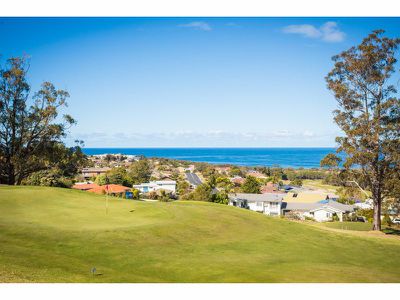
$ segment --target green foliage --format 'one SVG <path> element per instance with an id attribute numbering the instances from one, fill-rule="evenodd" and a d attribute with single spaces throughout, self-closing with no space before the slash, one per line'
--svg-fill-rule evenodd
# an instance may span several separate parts
<path id="1" fill-rule="evenodd" d="M 180 197 L 181 197 L 186 194 L 189 193 L 190 189 L 190 185 L 186 180 L 180 179 L 177 182 L 177 191 Z"/>
<path id="2" fill-rule="evenodd" d="M 291 181 L 291 184 L 295 186 L 301 187 L 303 184 L 303 183 L 302 179 L 298 178 L 295 178 L 295 179 Z"/>
<path id="3" fill-rule="evenodd" d="M 231 191 L 234 185 L 229 178 L 225 177 L 218 177 L 216 180 L 216 186 L 227 194 Z"/>
<path id="4" fill-rule="evenodd" d="M 231 177 L 240 176 L 238 177 L 243 177 L 244 175 L 242 171 L 239 167 L 233 166 L 229 171 L 229 176 Z"/>
<path id="5" fill-rule="evenodd" d="M 204 201 L 209 202 L 213 202 L 214 198 L 213 194 L 212 189 L 209 184 L 205 183 L 202 184 L 198 186 L 197 186 L 195 190 L 189 194 L 188 194 L 183 197 L 183 200 Z"/>
<path id="6" fill-rule="evenodd" d="M 227 193 L 223 191 L 221 192 L 219 192 L 214 195 L 214 202 L 216 203 L 223 204 L 227 205 L 229 202 L 229 198 Z"/>
<path id="7" fill-rule="evenodd" d="M 104 183 L 102 184 L 105 184 L 106 179 L 108 179 L 108 184 L 114 184 L 123 185 L 128 187 L 132 186 L 132 182 L 130 177 L 128 175 L 126 169 L 121 167 L 116 167 L 118 168 L 113 168 L 109 171 L 107 172 L 105 176 L 106 178 L 101 178 L 100 181 Z"/>
<path id="8" fill-rule="evenodd" d="M 241 187 L 243 193 L 252 193 L 259 194 L 261 185 L 258 180 L 254 177 L 252 176 L 248 176 L 245 181 Z"/>
<path id="9" fill-rule="evenodd" d="M 372 222 L 373 221 L 373 217 L 374 213 L 373 209 L 359 209 L 361 210 L 357 210 L 356 215 L 358 216 L 362 216 L 366 218 L 368 222 Z"/>
<path id="10" fill-rule="evenodd" d="M 38 171 L 51 169 L 61 161 L 66 166 L 61 166 L 70 175 L 75 172 L 76 167 L 71 160 L 62 141 L 69 127 L 75 124 L 75 120 L 70 115 L 64 115 L 61 119 L 58 115 L 60 109 L 66 107 L 66 100 L 69 96 L 67 91 L 56 89 L 51 82 L 44 82 L 37 93 L 30 97 L 31 88 L 27 80 L 27 75 L 29 68 L 29 61 L 25 58 L 14 57 L 7 60 L 5 65 L 0 67 L 0 182 L 12 185 L 19 184 L 26 178 Z"/>
<path id="11" fill-rule="evenodd" d="M 150 162 L 146 159 L 142 159 L 140 160 L 135 162 L 130 165 L 127 175 L 131 184 L 139 184 L 150 181 L 149 180 L 152 172 Z"/>
<path id="12" fill-rule="evenodd" d="M 335 168 L 337 168 L 342 160 L 334 154 L 330 153 L 329 152 L 320 162 L 320 166 L 322 167 L 326 167 L 330 169 Z"/>
<path id="13" fill-rule="evenodd" d="M 21 184 L 25 185 L 42 186 L 61 187 L 67 188 L 72 186 L 73 184 L 72 180 L 71 179 L 64 176 L 63 176 L 61 171 L 53 170 L 44 170 L 42 171 L 34 172 L 28 177 L 23 180 Z"/>
<path id="14" fill-rule="evenodd" d="M 385 214 L 382 220 L 382 225 L 390 226 L 392 225 L 392 221 L 389 216 L 388 214 Z"/>
<path id="15" fill-rule="evenodd" d="M 107 178 L 105 174 L 100 174 L 102 175 L 98 175 L 95 179 L 95 183 L 99 185 L 105 185 L 109 183 L 108 181 L 107 183 Z"/>
<path id="16" fill-rule="evenodd" d="M 332 217 L 332 221 L 334 222 L 338 222 L 339 220 L 339 218 L 337 214 L 335 212 Z"/>
<path id="17" fill-rule="evenodd" d="M 166 190 L 161 190 L 159 195 L 158 195 L 157 199 L 162 202 L 167 202 L 171 201 L 171 199 L 170 194 L 165 191 Z"/>
<path id="18" fill-rule="evenodd" d="M 383 30 L 376 30 L 370 34 L 359 44 L 333 57 L 334 67 L 326 77 L 328 87 L 333 93 L 339 106 L 334 112 L 334 121 L 344 134 L 335 139 L 339 146 L 337 152 L 346 154 L 343 166 L 347 171 L 349 178 L 355 180 L 360 179 L 372 193 L 372 198 L 378 212 L 385 197 L 392 195 L 392 178 L 399 178 L 400 168 L 399 164 L 400 158 L 400 101 L 397 90 L 393 83 L 396 79 L 391 78 L 397 69 L 396 65 L 398 53 L 397 51 L 400 39 L 385 37 Z M 381 220 L 377 213 L 373 223 L 373 230 L 381 230 Z M 333 156 L 320 163 L 327 162 L 331 166 L 335 166 L 335 160 Z M 355 166 L 363 171 L 352 170 Z"/>
<path id="19" fill-rule="evenodd" d="M 132 193 L 133 199 L 134 199 L 138 200 L 140 197 L 140 191 L 136 189 L 132 189 Z"/>

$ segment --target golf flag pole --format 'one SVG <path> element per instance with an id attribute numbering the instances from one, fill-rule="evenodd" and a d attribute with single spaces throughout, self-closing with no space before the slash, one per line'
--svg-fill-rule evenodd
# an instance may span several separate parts
<path id="1" fill-rule="evenodd" d="M 105 191 L 106 189 L 106 216 L 108 213 L 108 199 L 109 185 L 109 181 L 107 176 L 105 181 L 106 181 Z"/>
<path id="2" fill-rule="evenodd" d="M 108 185 L 106 185 L 106 216 L 108 213 Z"/>

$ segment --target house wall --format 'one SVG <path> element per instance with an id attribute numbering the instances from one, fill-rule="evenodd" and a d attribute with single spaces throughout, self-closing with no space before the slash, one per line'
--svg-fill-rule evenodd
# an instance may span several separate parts
<path id="1" fill-rule="evenodd" d="M 264 205 L 264 214 L 270 215 L 274 215 L 278 216 L 281 215 L 281 202 L 265 202 Z"/>
<path id="2" fill-rule="evenodd" d="M 248 202 L 249 209 L 253 211 L 263 212 L 263 202 Z"/>
<path id="3" fill-rule="evenodd" d="M 157 185 L 153 184 L 150 184 L 146 185 L 134 185 L 133 187 L 143 193 L 145 193 L 155 191 L 162 189 L 166 190 L 171 191 L 174 193 L 176 192 L 176 185 L 170 184 L 163 184 Z"/>
<path id="4" fill-rule="evenodd" d="M 319 222 L 331 221 L 333 217 L 334 213 L 334 212 L 324 209 L 320 209 L 316 211 L 314 211 L 313 216 L 314 219 Z M 344 221 L 343 220 L 343 213 L 341 212 L 337 212 L 336 214 L 338 217 L 340 222 Z"/>
<path id="5" fill-rule="evenodd" d="M 157 189 L 155 190 L 162 189 L 169 190 L 175 193 L 176 189 L 176 185 L 174 184 L 158 184 L 158 186 L 154 188 Z"/>
<path id="6" fill-rule="evenodd" d="M 313 216 L 315 220 L 319 222 L 330 221 L 332 218 L 332 213 L 326 210 L 322 209 L 321 210 L 315 211 Z"/>

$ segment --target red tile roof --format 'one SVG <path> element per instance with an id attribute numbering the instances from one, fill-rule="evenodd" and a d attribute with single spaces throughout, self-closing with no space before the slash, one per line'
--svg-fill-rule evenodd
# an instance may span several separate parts
<path id="1" fill-rule="evenodd" d="M 129 189 L 131 188 L 120 185 L 112 184 L 108 184 L 110 185 L 99 186 L 89 190 L 87 191 L 100 194 L 107 193 L 121 193 L 131 190 Z"/>
<path id="2" fill-rule="evenodd" d="M 89 190 L 94 188 L 98 188 L 100 186 L 94 183 L 90 183 L 92 184 L 76 184 L 72 186 L 73 189 L 84 190 Z"/>

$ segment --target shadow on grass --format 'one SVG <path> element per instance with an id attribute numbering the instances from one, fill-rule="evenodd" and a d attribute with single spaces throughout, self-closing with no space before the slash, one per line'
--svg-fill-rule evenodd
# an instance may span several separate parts
<path id="1" fill-rule="evenodd" d="M 387 227 L 383 229 L 382 228 L 382 232 L 384 232 L 386 234 L 391 235 L 395 235 L 400 236 L 400 228 Z"/>

